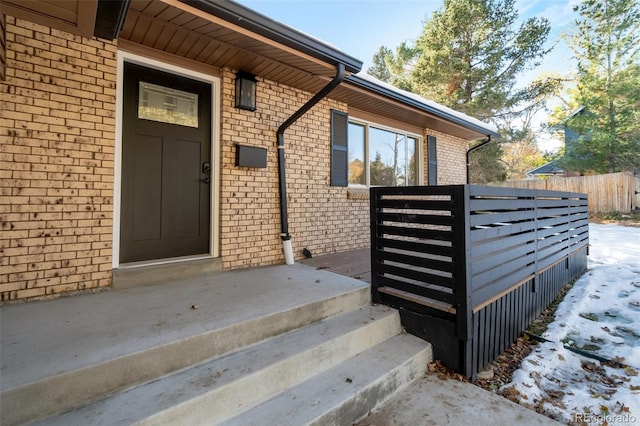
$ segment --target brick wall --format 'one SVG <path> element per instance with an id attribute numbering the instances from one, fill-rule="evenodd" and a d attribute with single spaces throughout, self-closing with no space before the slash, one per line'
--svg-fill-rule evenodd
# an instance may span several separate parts
<path id="1" fill-rule="evenodd" d="M 6 17 L 6 79 L 0 85 L 0 301 L 52 297 L 67 292 L 111 285 L 112 229 L 115 128 L 116 43 L 84 38 L 13 18 Z M 276 137 L 277 127 L 310 98 L 311 94 L 259 79 L 257 112 L 234 109 L 234 72 L 223 69 L 221 140 L 220 246 L 224 269 L 283 263 L 280 234 Z M 347 105 L 325 98 L 285 132 L 289 223 L 295 257 L 300 260 L 302 248 L 307 248 L 317 255 L 365 247 L 369 244 L 368 198 L 350 197 L 348 188 L 330 187 L 330 109 L 347 110 Z M 438 137 L 439 184 L 464 183 L 466 141 L 440 133 L 425 131 Z M 235 147 L 237 143 L 268 148 L 267 168 L 261 169 L 235 167 Z"/>
<path id="2" fill-rule="evenodd" d="M 466 184 L 466 153 L 469 145 L 466 140 L 439 132 L 427 130 L 425 134 L 437 137 L 437 175 L 438 185 Z M 427 150 L 425 145 L 425 153 L 424 164 L 428 165 L 427 156 Z M 425 183 L 428 177 L 425 173 Z"/>
<path id="3" fill-rule="evenodd" d="M 223 72 L 222 137 L 221 252 L 224 268 L 234 268 L 283 262 L 280 234 L 276 137 L 277 128 L 313 95 L 258 78 L 257 112 L 244 111 L 233 108 L 233 85 L 234 75 L 229 69 Z M 329 187 L 330 169 L 330 109 L 346 110 L 346 105 L 326 98 L 304 115 L 285 132 L 285 148 L 289 218 L 289 225 L 295 257 L 299 260 L 303 248 L 308 248 L 316 255 L 368 246 L 369 237 L 368 201 L 347 199 L 347 188 Z M 268 148 L 267 169 L 254 169 L 235 166 L 235 147 L 237 143 Z"/>
<path id="4" fill-rule="evenodd" d="M 6 16 L 6 80 L 0 82 L 0 301 L 51 296 L 64 292 L 106 286 L 111 283 L 112 211 L 113 178 L 114 174 L 116 50 L 116 43 L 84 38 Z"/>
<path id="5" fill-rule="evenodd" d="M 281 248 L 278 188 L 276 133 L 277 127 L 313 95 L 258 78 L 257 110 L 253 112 L 234 109 L 234 72 L 225 69 L 223 77 L 222 135 L 221 253 L 224 267 L 228 269 L 284 262 Z M 287 186 L 289 217 L 289 229 L 296 259 L 302 258 L 301 250 L 306 247 L 315 255 L 369 247 L 369 197 L 348 197 L 348 188 L 330 187 L 330 109 L 346 111 L 347 106 L 331 99 L 324 99 L 285 132 Z M 440 185 L 466 183 L 466 151 L 469 143 L 462 139 L 426 129 L 425 133 L 438 137 L 438 181 Z M 235 166 L 235 147 L 237 143 L 267 148 L 267 169 L 254 169 Z M 427 151 L 425 145 L 425 182 L 426 178 Z"/>

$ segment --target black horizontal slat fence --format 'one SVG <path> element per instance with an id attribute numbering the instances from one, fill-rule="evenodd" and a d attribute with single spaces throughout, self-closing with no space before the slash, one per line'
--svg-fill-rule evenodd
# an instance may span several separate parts
<path id="1" fill-rule="evenodd" d="M 562 288 L 585 270 L 588 245 L 588 216 L 586 195 L 565 192 L 465 185 L 393 188 L 389 187 L 371 188 L 371 236 L 372 296 L 374 301 L 399 308 L 403 324 L 407 330 L 432 342 L 436 356 L 446 365 L 472 377 L 516 339 L 539 313 L 551 303 Z"/>

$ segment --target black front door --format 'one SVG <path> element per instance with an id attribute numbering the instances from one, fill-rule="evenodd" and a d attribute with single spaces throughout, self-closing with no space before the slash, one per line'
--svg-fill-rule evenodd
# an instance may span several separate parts
<path id="1" fill-rule="evenodd" d="M 125 62 L 124 79 L 120 252 L 120 263 L 209 253 L 210 229 L 211 117 L 211 84 L 194 80 Z"/>

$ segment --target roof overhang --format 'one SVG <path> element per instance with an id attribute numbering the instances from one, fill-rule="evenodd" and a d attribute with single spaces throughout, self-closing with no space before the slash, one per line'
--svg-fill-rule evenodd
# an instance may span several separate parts
<path id="1" fill-rule="evenodd" d="M 54 28 L 74 34 L 89 37 L 93 36 L 96 17 L 96 12 L 98 4 L 98 0 L 68 0 L 64 1 L 48 0 L 2 0 L 1 5 L 2 13 Z"/>
<path id="2" fill-rule="evenodd" d="M 495 138 L 499 137 L 495 127 L 414 94 L 396 88 L 366 75 L 359 74 L 345 77 L 345 84 L 336 92 L 339 97 L 349 100 L 349 105 L 355 108 L 366 110 L 417 126 L 447 133 L 468 140 L 474 140 L 488 137 Z"/>
<path id="3" fill-rule="evenodd" d="M 347 103 L 350 107 L 418 127 L 431 129 L 469 140 L 498 136 L 494 127 L 415 95 L 398 89 L 367 76 L 356 75 L 363 63 L 329 44 L 229 0 L 154 0 L 150 1 L 106 0 L 1 0 L 5 13 L 55 28 L 88 37 L 95 36 L 110 39 L 117 37 L 121 48 L 134 47 L 139 51 L 160 52 L 189 60 L 198 65 L 239 70 L 312 93 L 318 93 L 335 74 L 339 64 L 344 65 L 347 75 L 344 82 L 331 93 L 329 97 Z"/>
<path id="4" fill-rule="evenodd" d="M 344 65 L 346 73 L 358 73 L 362 67 L 362 61 L 350 56 L 321 40 L 272 19 L 232 1 L 224 0 L 180 0 L 180 2 L 190 5 L 209 14 L 220 18 L 227 22 L 250 32 L 267 38 L 278 44 L 294 49 L 298 52 L 314 57 L 333 66 L 333 70 L 340 63 Z"/>
<path id="5" fill-rule="evenodd" d="M 128 12 L 131 0 L 99 0 L 95 25 L 94 36 L 110 40 L 116 39 L 122 28 Z"/>

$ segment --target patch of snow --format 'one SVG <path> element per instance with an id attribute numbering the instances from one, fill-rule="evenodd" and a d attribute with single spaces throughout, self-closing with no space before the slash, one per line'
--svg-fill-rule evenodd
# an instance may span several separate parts
<path id="1" fill-rule="evenodd" d="M 514 373 L 512 382 L 504 386 L 514 386 L 522 397 L 520 404 L 540 408 L 552 417 L 569 424 L 640 424 L 640 294 L 640 228 L 611 225 L 590 224 L 590 253 L 587 272 L 579 278 L 557 308 L 555 319 L 542 336 L 551 341 L 537 346 Z M 614 368 L 566 349 L 565 345 L 623 364 L 622 368 Z"/>

